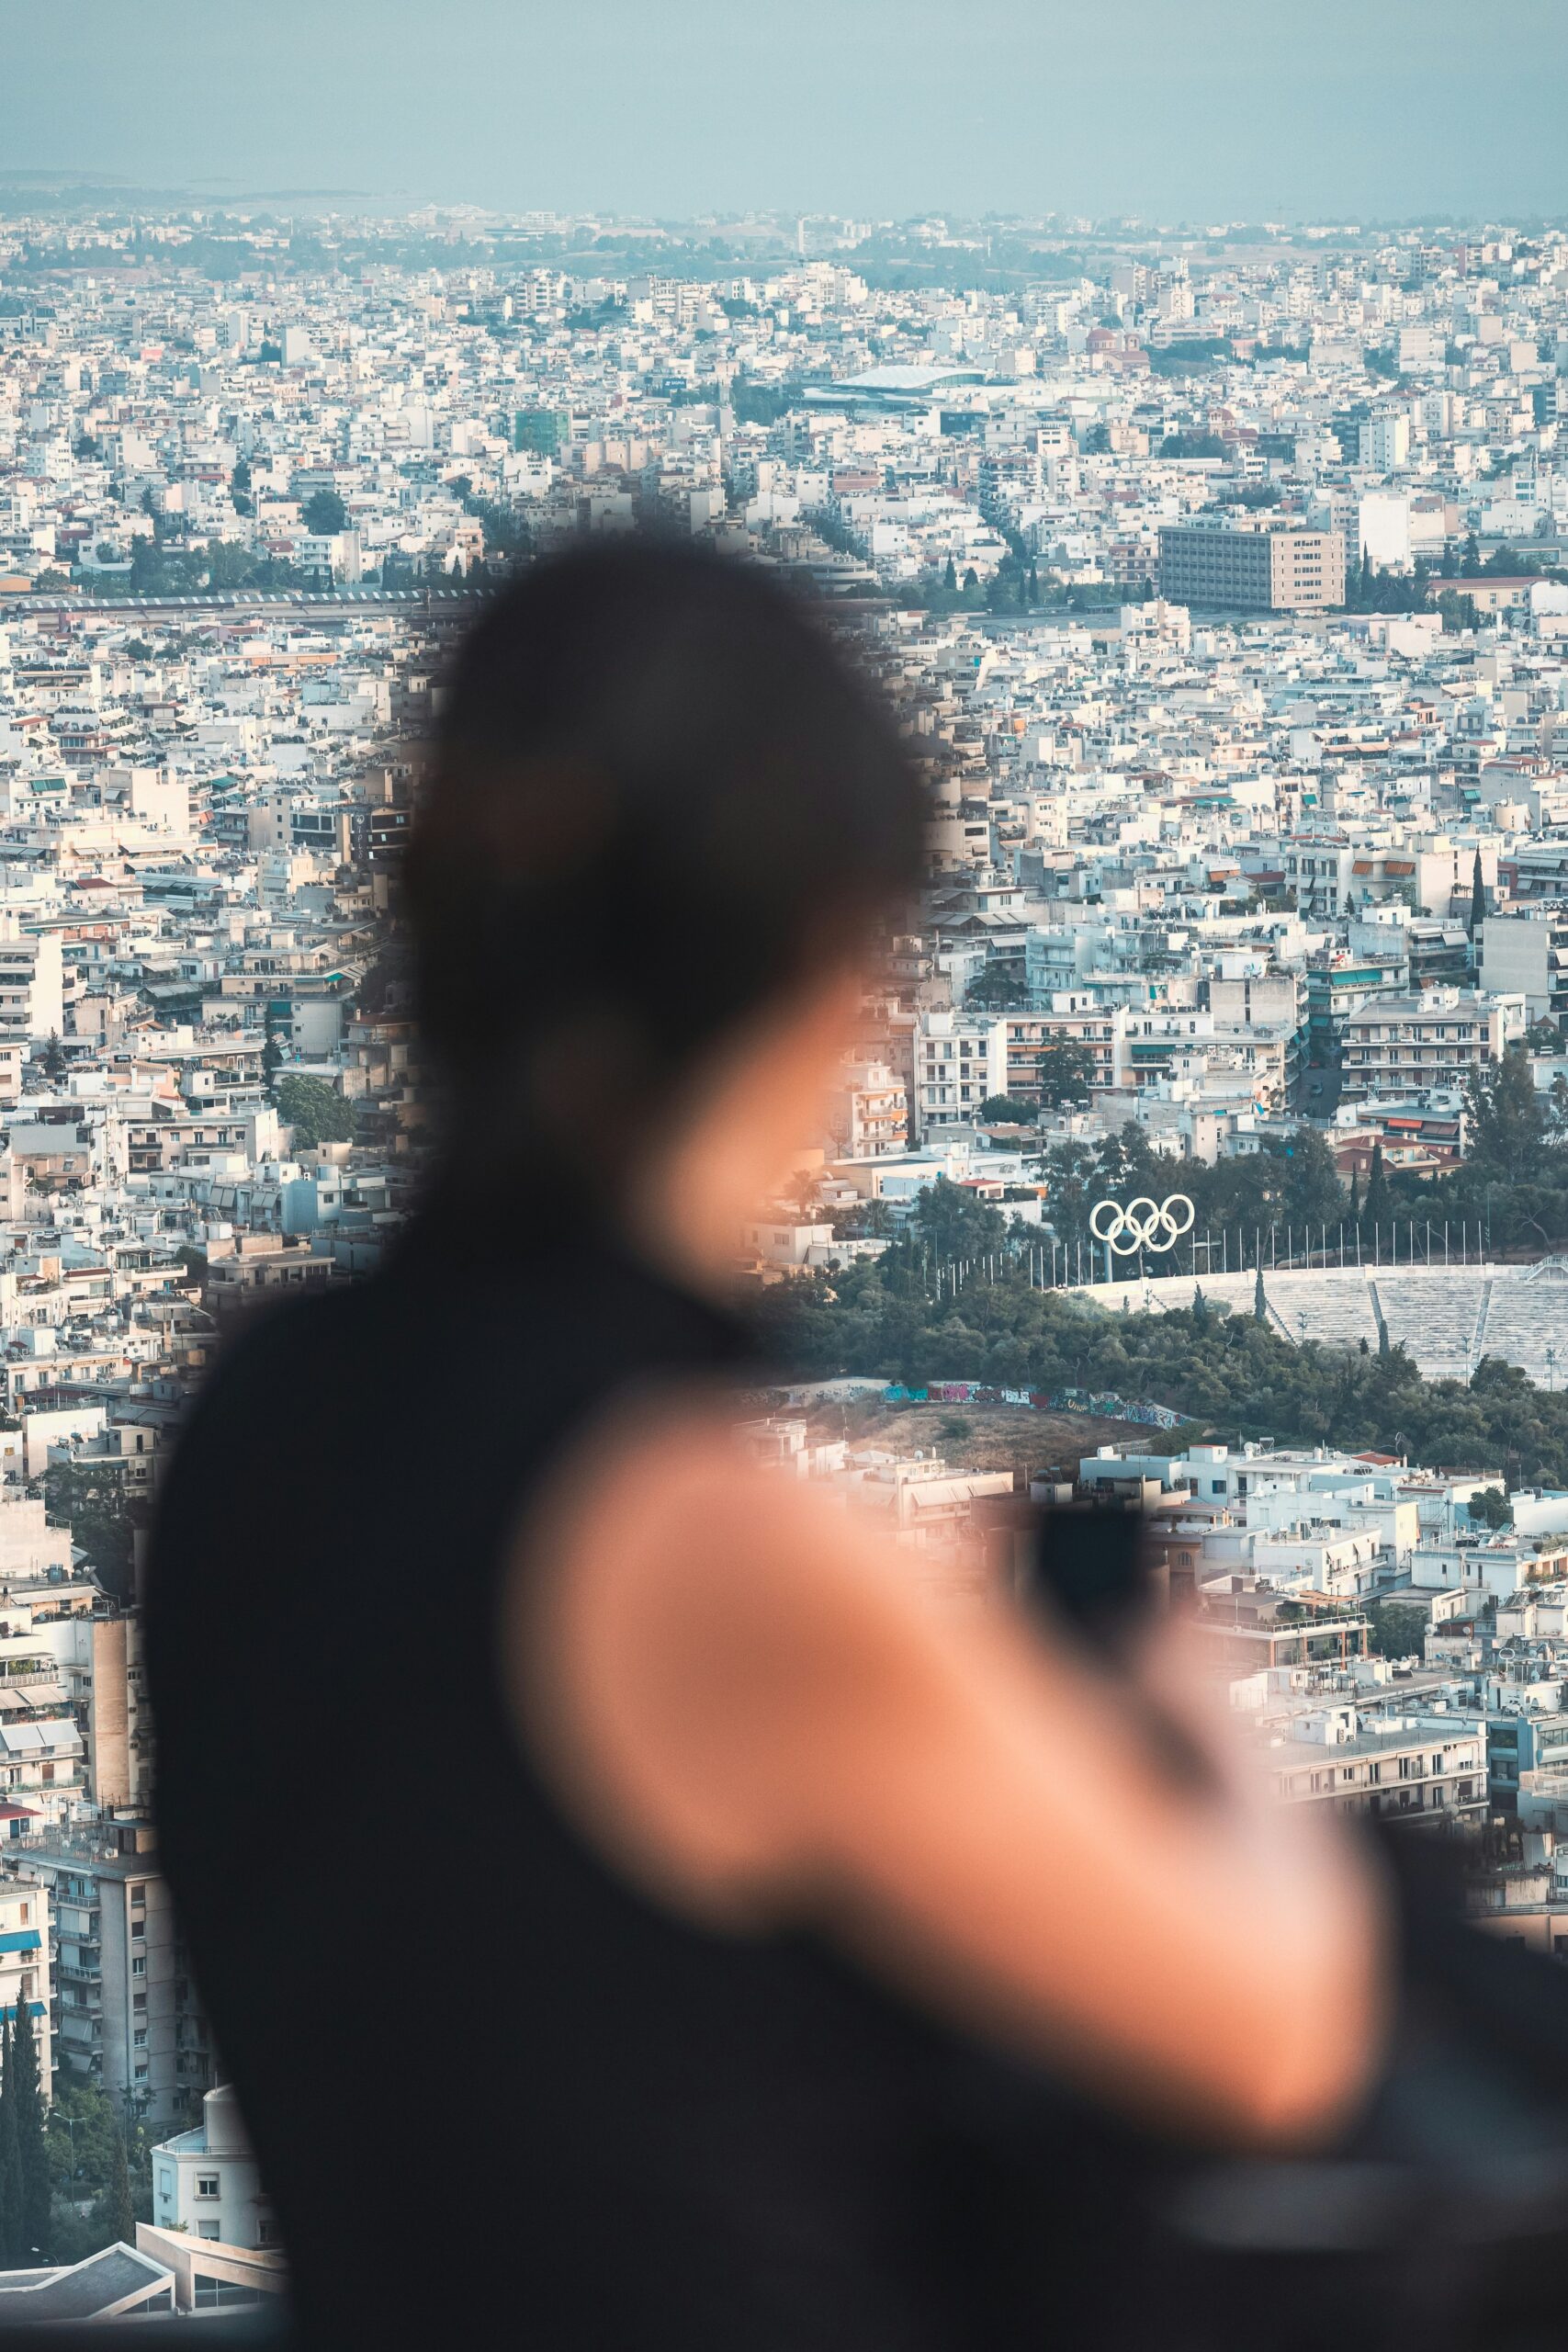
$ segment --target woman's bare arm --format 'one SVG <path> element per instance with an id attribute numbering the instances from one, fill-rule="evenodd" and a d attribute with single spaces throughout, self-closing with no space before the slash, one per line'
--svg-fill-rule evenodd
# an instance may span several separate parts
<path id="1" fill-rule="evenodd" d="M 1376 2042 L 1382 1945 L 1375 1887 L 1327 1824 L 1267 1804 L 1250 1764 L 1230 1757 L 1224 1721 L 1201 1733 L 1218 1768 L 1205 1793 L 1177 1786 L 1139 1733 L 1136 1696 L 1001 1611 L 937 1617 L 914 1591 L 910 1561 L 820 1494 L 747 1464 L 712 1415 L 688 1407 L 623 1425 L 577 1453 L 525 1535 L 508 1600 L 507 1657 L 522 1729 L 586 1829 L 632 1873 L 694 1915 L 739 1926 L 807 1917 L 948 2016 L 1011 2038 L 1134 2105 L 1246 2139 L 1290 2140 L 1328 2126 L 1363 2082 Z"/>

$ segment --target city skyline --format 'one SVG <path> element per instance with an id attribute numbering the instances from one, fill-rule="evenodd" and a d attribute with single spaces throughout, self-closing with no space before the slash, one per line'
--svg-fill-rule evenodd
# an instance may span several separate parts
<path id="1" fill-rule="evenodd" d="M 805 0 L 785 26 L 695 0 L 654 20 L 617 0 L 570 17 L 471 0 L 444 11 L 433 40 L 428 14 L 403 0 L 355 1 L 323 17 L 297 0 L 272 0 L 233 17 L 186 0 L 158 0 L 136 13 L 91 0 L 67 18 L 14 9 L 0 99 L 0 174 L 97 174 L 216 203 L 341 192 L 345 201 L 460 203 L 681 216 L 750 208 L 906 216 L 921 211 L 1135 214 L 1158 221 L 1535 217 L 1568 209 L 1557 120 L 1568 77 L 1568 15 L 1548 0 L 1523 0 L 1500 40 L 1495 13 L 1449 0 L 1396 0 L 1375 13 L 1330 0 L 1301 22 L 1224 0 L 1112 0 L 1094 11 L 980 0 L 959 19 L 930 1 L 852 0 L 849 8 Z"/>

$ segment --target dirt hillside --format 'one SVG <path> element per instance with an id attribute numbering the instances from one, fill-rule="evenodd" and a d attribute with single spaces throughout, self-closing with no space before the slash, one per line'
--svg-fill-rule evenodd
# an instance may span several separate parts
<path id="1" fill-rule="evenodd" d="M 1169 1450 L 1173 1434 L 1120 1419 L 1009 1407 L 946 1404 L 894 1406 L 870 1402 L 849 1407 L 823 1406 L 810 1415 L 813 1432 L 826 1437 L 846 1436 L 852 1443 L 886 1445 L 901 1453 L 935 1452 L 954 1467 L 1032 1472 L 1059 1468 L 1072 1476 L 1079 1459 L 1106 1442 L 1144 1452 Z"/>

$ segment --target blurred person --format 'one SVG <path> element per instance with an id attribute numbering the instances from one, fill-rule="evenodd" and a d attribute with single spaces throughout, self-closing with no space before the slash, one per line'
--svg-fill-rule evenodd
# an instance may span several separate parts
<path id="1" fill-rule="evenodd" d="M 1002 2055 L 1019 2085 L 1066 2083 L 1143 2122 L 1237 2146 L 1283 2146 L 1332 2132 L 1376 2064 L 1383 1967 L 1378 1893 L 1314 1808 L 1279 1814 L 1202 1702 L 1172 1634 L 1146 1634 L 1114 1674 L 1050 1615 L 933 1616 L 901 1555 L 811 1488 L 750 1464 L 733 1436 L 726 1385 L 748 1362 L 726 1295 L 739 1232 L 813 1126 L 858 1002 L 871 937 L 919 883 L 923 801 L 893 720 L 818 620 L 758 572 L 695 554 L 620 544 L 542 564 L 487 606 L 457 657 L 407 872 L 425 1046 L 445 1091 L 441 1145 L 422 1211 L 381 1273 L 262 1317 L 229 1352 L 197 1405 L 164 1494 L 148 1595 L 162 1843 L 196 1971 L 276 2207 L 307 2343 L 519 2339 L 543 2346 L 872 2352 L 1007 2340 L 1010 2324 L 955 2182 L 954 2083 Z M 1173 1722 L 1201 1772 L 1168 1769 Z"/>

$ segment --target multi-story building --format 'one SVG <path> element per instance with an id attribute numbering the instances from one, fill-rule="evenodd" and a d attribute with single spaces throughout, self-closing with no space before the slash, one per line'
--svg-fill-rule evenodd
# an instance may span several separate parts
<path id="1" fill-rule="evenodd" d="M 1529 1019 L 1561 1022 L 1568 1015 L 1568 899 L 1561 898 L 1538 901 L 1527 910 L 1488 914 L 1480 927 L 1477 944 L 1478 975 L 1488 989 L 1522 993 Z"/>
<path id="2" fill-rule="evenodd" d="M 266 2248 L 278 2245 L 278 2232 L 270 2204 L 262 2188 L 259 2168 L 250 2147 L 232 2087 L 222 2084 L 205 2093 L 198 2124 L 154 2146 L 152 2152 L 153 2226 L 185 2232 L 200 2239 L 236 2247 Z"/>
<path id="3" fill-rule="evenodd" d="M 62 946 L 57 933 L 23 933 L 16 915 L 0 916 L 0 1030 L 12 1036 L 48 1037 L 60 1035 L 64 1028 L 64 989 Z"/>
<path id="4" fill-rule="evenodd" d="M 1159 592 L 1162 598 L 1193 606 L 1277 612 L 1325 612 L 1343 605 L 1345 593 L 1345 553 L 1341 535 L 1264 520 L 1216 518 L 1163 526 L 1159 533 Z"/>
<path id="5" fill-rule="evenodd" d="M 1275 1792 L 1286 1802 L 1326 1804 L 1345 1813 L 1406 1818 L 1430 1827 L 1477 1828 L 1485 1821 L 1488 1801 L 1485 1725 L 1450 1715 L 1371 1721 L 1369 1726 L 1341 1737 L 1282 1739 L 1269 1747 L 1268 1759 Z"/>
<path id="6" fill-rule="evenodd" d="M 1399 992 L 1398 982 L 1408 971 L 1407 962 L 1395 965 L 1364 957 L 1324 955 L 1308 967 L 1306 978 L 1308 1043 L 1313 1060 L 1331 1068 L 1339 1057 L 1350 1017 L 1371 1005 L 1393 999 Z"/>
<path id="7" fill-rule="evenodd" d="M 151 1826 L 141 1820 L 110 1819 L 91 1829 L 39 1833 L 14 1839 L 4 1851 L 20 1901 L 30 1900 L 30 1889 L 42 1889 L 49 1901 L 55 1995 L 53 2045 L 58 2057 L 152 2125 L 184 2125 L 213 2081 L 213 2059 L 207 2024 L 194 1990 L 167 1884 L 159 1872 Z M 10 1900 L 11 1882 L 3 1882 L 0 1892 Z"/>
<path id="8" fill-rule="evenodd" d="M 924 1015 L 916 1042 L 916 1119 L 919 1139 L 942 1129 L 970 1124 L 987 1098 L 1007 1092 L 1008 1067 L 1005 1018 L 999 1015 L 933 1011 Z"/>
<path id="9" fill-rule="evenodd" d="M 1341 1092 L 1348 1099 L 1461 1086 L 1476 1066 L 1499 1059 L 1509 1041 L 1523 1032 L 1523 998 L 1436 987 L 1418 995 L 1376 998 L 1346 1016 Z"/>
<path id="10" fill-rule="evenodd" d="M 1125 1032 L 1128 1017 L 1124 1010 L 1086 994 L 1064 991 L 1055 994 L 1050 1011 L 1004 1015 L 1007 1094 L 1017 1100 L 1038 1101 L 1042 1086 L 1042 1060 L 1053 1048 L 1067 1044 L 1082 1053 L 1090 1086 L 1109 1087 L 1116 1083 L 1118 1042 Z"/>
<path id="11" fill-rule="evenodd" d="M 40 2080 L 46 2098 L 51 2095 L 53 2060 L 50 1918 L 50 1902 L 46 1890 L 10 1881 L 0 1881 L 0 2016 L 8 2020 L 14 2017 L 17 2002 L 25 2002 L 38 2040 Z"/>
<path id="12" fill-rule="evenodd" d="M 906 1087 L 885 1061 L 857 1057 L 847 1063 L 829 1100 L 828 1126 L 838 1156 L 857 1159 L 881 1157 L 904 1150 L 908 1140 L 908 1105 Z"/>

